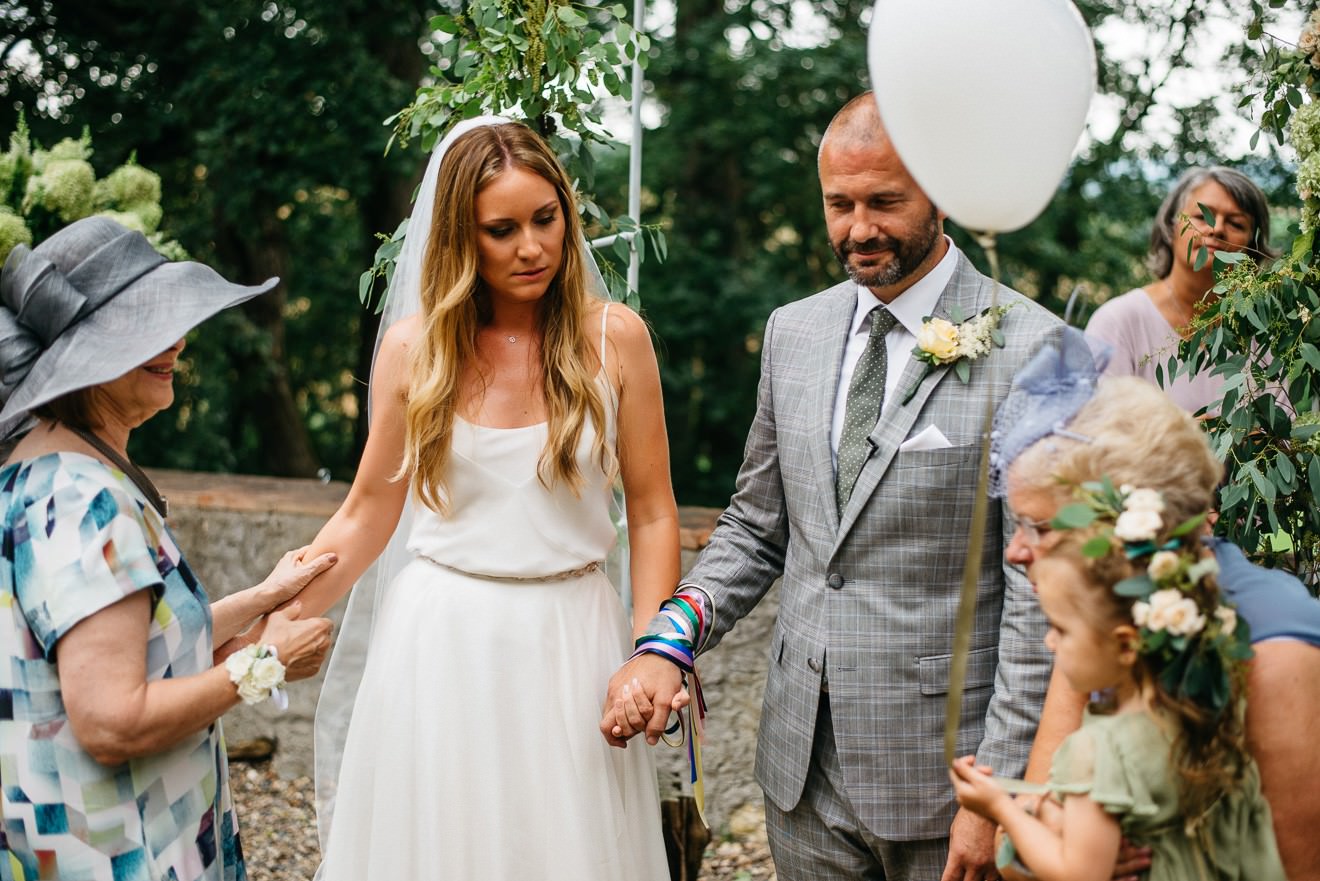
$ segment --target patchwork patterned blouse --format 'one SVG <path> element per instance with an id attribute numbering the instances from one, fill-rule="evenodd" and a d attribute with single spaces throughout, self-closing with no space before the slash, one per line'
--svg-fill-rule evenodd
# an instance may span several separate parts
<path id="1" fill-rule="evenodd" d="M 112 766 L 98 764 L 77 742 L 63 704 L 55 659 L 56 642 L 77 623 L 137 591 L 150 590 L 151 621 L 146 649 L 148 682 L 197 674 L 213 666 L 210 604 L 161 519 L 124 475 L 85 455 L 60 452 L 19 462 L 0 470 L 0 513 L 4 519 L 0 556 L 0 641 L 8 657 L 0 668 L 0 879 L 83 881 L 241 881 L 246 877 L 228 783 L 227 763 L 219 721 L 160 753 Z"/>

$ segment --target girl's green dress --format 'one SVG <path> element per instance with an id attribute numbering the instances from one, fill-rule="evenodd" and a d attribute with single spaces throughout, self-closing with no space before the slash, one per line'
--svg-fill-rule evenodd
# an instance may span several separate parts
<path id="1" fill-rule="evenodd" d="M 1259 774 L 1254 761 L 1248 764 L 1241 786 L 1221 798 L 1200 821 L 1190 827 L 1179 809 L 1176 771 L 1172 763 L 1172 739 L 1147 712 L 1132 712 L 1113 715 L 1093 715 L 1087 712 L 1081 728 L 1066 739 L 1054 756 L 1048 788 L 1061 802 L 1071 796 L 1086 795 L 1118 818 L 1123 834 L 1130 842 L 1152 848 L 1152 863 L 1147 878 L 1158 881 L 1286 881 L 1274 837 L 1270 809 L 1261 792 Z"/>

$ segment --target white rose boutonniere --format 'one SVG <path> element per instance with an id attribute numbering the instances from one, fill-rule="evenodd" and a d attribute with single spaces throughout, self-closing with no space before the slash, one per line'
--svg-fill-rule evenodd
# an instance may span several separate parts
<path id="1" fill-rule="evenodd" d="M 907 392 L 902 403 L 910 401 L 923 381 L 937 368 L 952 365 L 960 381 L 966 383 L 970 380 L 971 362 L 988 354 L 992 346 L 1002 348 L 1006 342 L 998 326 L 1004 314 L 1013 306 L 989 307 L 973 318 L 965 319 L 956 308 L 950 309 L 950 318 L 926 317 L 917 336 L 917 343 L 912 352 L 914 358 L 925 363 L 925 370 Z"/>
<path id="2" fill-rule="evenodd" d="M 930 318 L 923 323 L 917 338 L 917 348 L 939 363 L 945 363 L 954 359 L 958 350 L 959 342 L 958 328 L 954 324 L 943 318 Z"/>

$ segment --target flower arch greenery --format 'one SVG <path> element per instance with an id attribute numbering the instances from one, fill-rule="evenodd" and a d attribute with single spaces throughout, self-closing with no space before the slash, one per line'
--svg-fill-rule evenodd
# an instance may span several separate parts
<path id="1" fill-rule="evenodd" d="M 1218 297 L 1209 301 L 1166 369 L 1170 376 L 1209 369 L 1226 379 L 1217 416 L 1206 419 L 1215 450 L 1227 465 L 1217 528 L 1259 562 L 1296 571 L 1315 593 L 1320 587 L 1320 367 L 1320 139 L 1320 11 L 1314 1 L 1304 4 L 1308 16 L 1297 45 L 1285 43 L 1268 33 L 1269 12 L 1284 6 L 1283 0 L 1252 0 L 1253 18 L 1247 32 L 1248 41 L 1260 44 L 1261 78 L 1244 94 L 1240 107 L 1259 102 L 1264 106 L 1256 138 L 1268 136 L 1295 149 L 1299 161 L 1297 188 L 1303 204 L 1291 243 L 1277 259 L 1259 261 L 1245 253 L 1216 253 Z"/>
<path id="2" fill-rule="evenodd" d="M 628 70 L 635 61 L 645 69 L 651 39 L 627 21 L 628 7 L 618 2 L 555 0 L 467 0 L 456 13 L 436 15 L 429 21 L 440 56 L 411 103 L 385 122 L 395 127 L 387 149 L 397 142 L 404 146 L 415 140 L 428 152 L 459 120 L 492 113 L 521 119 L 545 137 L 577 184 L 580 206 L 592 231 L 601 235 L 626 234 L 612 239 L 615 257 L 627 264 L 631 237 L 644 260 L 649 240 L 651 250 L 663 260 L 668 246 L 658 225 L 643 226 L 637 218 L 610 215 L 595 198 L 595 150 L 616 144 L 604 125 L 598 106 L 602 94 L 627 101 L 635 99 Z M 406 232 L 406 221 L 379 247 L 373 267 L 361 275 L 358 295 L 366 304 L 381 279 L 387 284 Z M 636 297 L 606 259 L 601 264 L 613 292 Z"/>

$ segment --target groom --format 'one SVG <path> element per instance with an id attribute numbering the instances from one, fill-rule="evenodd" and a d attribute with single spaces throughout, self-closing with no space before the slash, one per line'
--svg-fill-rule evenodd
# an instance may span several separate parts
<path id="1" fill-rule="evenodd" d="M 939 335 L 923 331 L 924 317 L 972 318 L 992 304 L 993 287 L 942 234 L 942 216 L 908 174 L 881 126 L 874 98 L 866 93 L 841 108 L 822 139 L 818 163 L 828 233 L 850 281 L 776 310 L 765 327 L 758 405 L 735 495 L 681 589 L 703 606 L 710 625 L 699 637 L 699 650 L 708 650 L 783 577 L 758 742 L 756 773 L 766 795 L 767 824 L 778 876 L 784 881 L 869 878 L 960 881 L 994 877 L 991 824 L 956 807 L 941 752 L 955 619 L 986 417 L 1007 392 L 1012 376 L 1059 321 L 1017 293 L 1000 288 L 998 301 L 1009 308 L 998 324 L 1007 345 L 968 359 L 966 383 L 954 363 L 932 369 L 911 354 L 916 342 L 947 355 Z M 1003 540 L 1011 531 L 1000 505 L 992 500 L 984 525 L 987 530 L 957 746 L 1001 774 L 1022 775 L 1051 667 L 1043 641 L 1045 626 L 1024 573 L 1003 561 Z M 649 654 L 631 662 L 612 679 L 609 706 L 635 676 L 658 706 L 668 705 L 677 685 L 676 668 Z M 625 737 L 638 730 L 619 714 L 616 731 Z"/>

